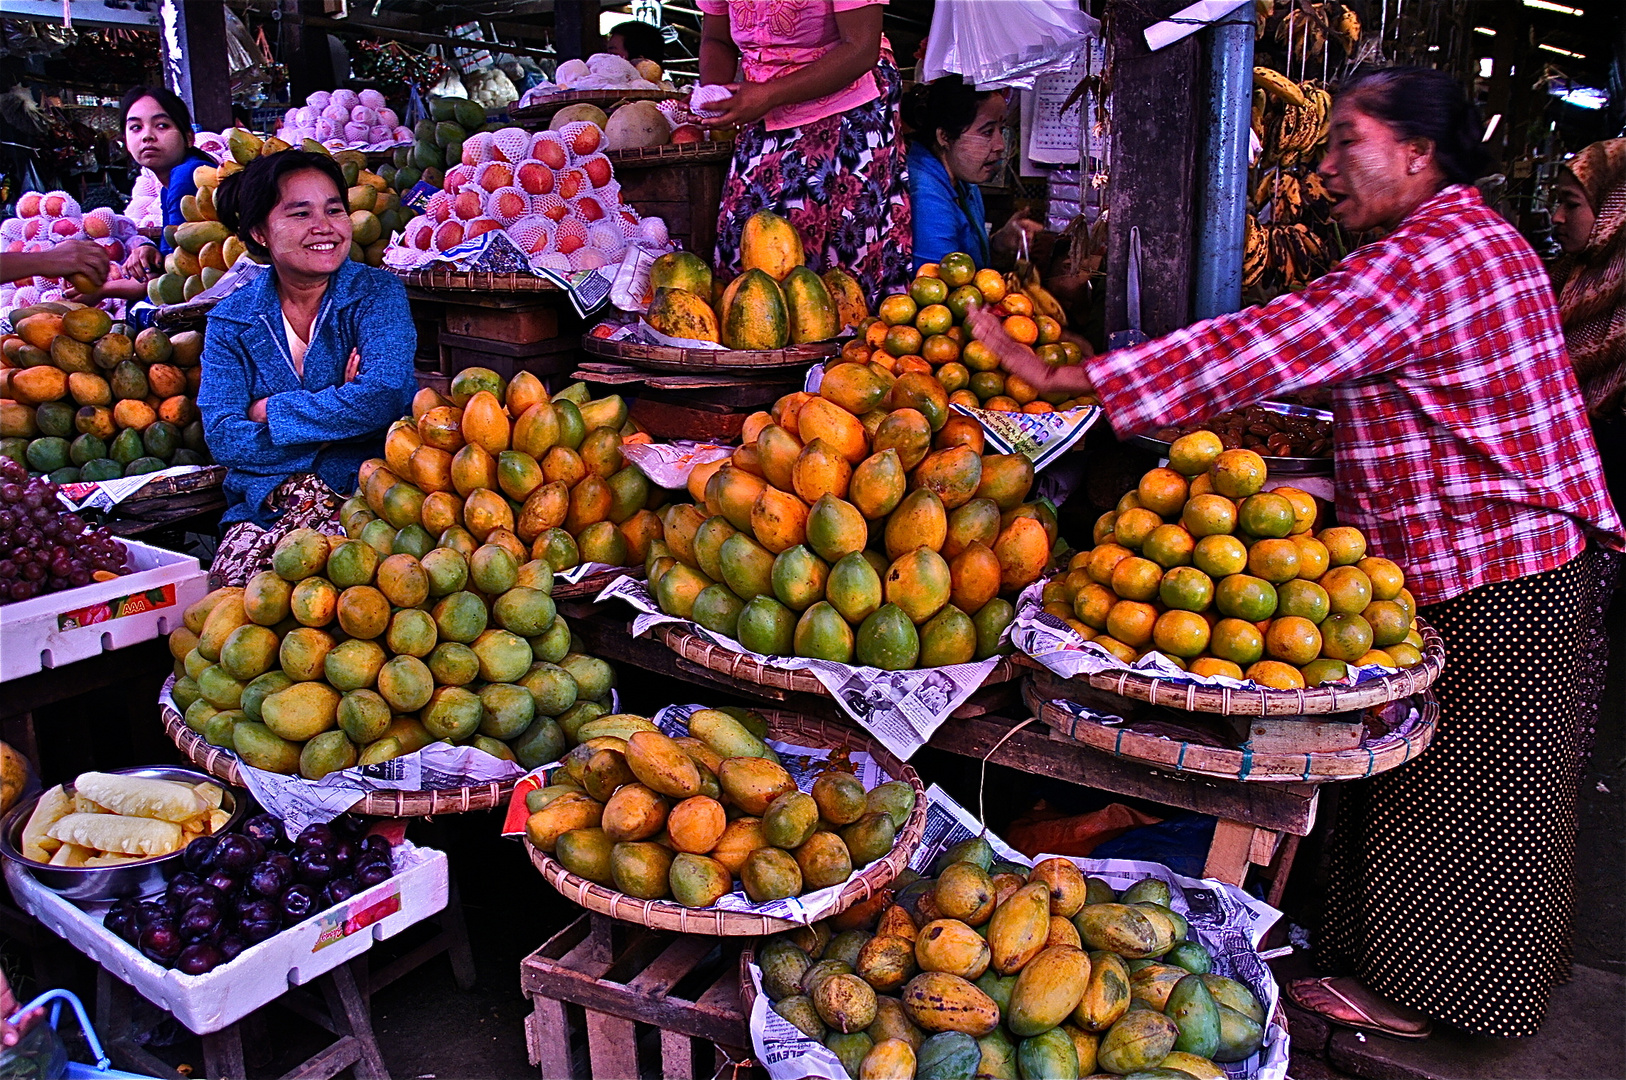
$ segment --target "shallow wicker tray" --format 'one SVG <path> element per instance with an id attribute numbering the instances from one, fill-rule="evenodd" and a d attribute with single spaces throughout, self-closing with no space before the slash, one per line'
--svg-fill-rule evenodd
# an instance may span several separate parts
<path id="1" fill-rule="evenodd" d="M 757 710 L 769 723 L 770 737 L 797 745 L 868 752 L 891 777 L 908 782 L 915 792 L 915 805 L 889 854 L 852 875 L 843 886 L 833 915 L 869 898 L 893 880 L 908 865 L 908 859 L 923 838 L 927 803 L 923 782 L 911 766 L 897 758 L 865 732 L 852 726 L 778 710 Z M 532 862 L 548 882 L 567 898 L 592 911 L 659 930 L 715 936 L 759 936 L 797 927 L 797 923 L 764 915 L 710 908 L 693 909 L 669 900 L 642 901 L 570 873 L 552 857 L 533 846 L 527 837 L 524 842 Z"/>
<path id="2" fill-rule="evenodd" d="M 581 338 L 581 350 L 592 355 L 620 360 L 637 367 L 662 371 L 714 373 L 720 369 L 754 370 L 767 368 L 806 367 L 840 353 L 840 344 L 833 342 L 799 345 L 776 350 L 711 350 L 658 345 L 647 345 L 621 341 L 614 342 L 586 335 Z"/>
<path id="3" fill-rule="evenodd" d="M 350 812 L 370 816 L 393 818 L 428 816 L 501 808 L 507 805 L 516 782 L 512 780 L 448 790 L 424 792 L 391 791 L 370 793 L 351 808 Z M 214 777 L 242 787 L 243 781 L 238 759 L 230 751 L 208 744 L 201 735 L 187 727 L 182 716 L 167 705 L 162 705 L 161 710 L 165 732 L 182 752 L 194 763 Z"/>
<path id="4" fill-rule="evenodd" d="M 647 576 L 643 566 L 630 566 L 612 569 L 591 575 L 574 584 L 560 583 L 555 585 L 550 594 L 553 599 L 558 600 L 596 597 L 598 593 L 614 581 L 623 577 L 631 577 L 641 581 Z"/>
<path id="5" fill-rule="evenodd" d="M 1424 641 L 1421 664 L 1352 686 L 1329 685 L 1294 690 L 1209 688 L 1195 683 L 1169 681 L 1140 672 L 1115 670 L 1058 681 L 1062 686 L 1076 682 L 1120 696 L 1180 710 L 1235 716 L 1296 716 L 1356 712 L 1422 693 L 1436 681 L 1445 663 L 1445 650 L 1438 632 L 1420 618 L 1417 624 Z M 1023 656 L 1023 666 L 1043 668 L 1037 662 Z"/>
<path id="6" fill-rule="evenodd" d="M 681 625 L 668 623 L 655 627 L 652 633 L 680 657 L 706 669 L 739 681 L 780 690 L 793 691 L 833 697 L 821 682 L 807 669 L 783 669 L 766 665 L 748 655 L 728 649 Z M 1002 657 L 981 685 L 986 686 L 1007 682 L 1020 676 L 1021 670 L 1012 657 Z"/>
<path id="7" fill-rule="evenodd" d="M 1024 699 L 1033 713 L 1056 733 L 1106 753 L 1162 769 L 1230 780 L 1278 782 L 1309 782 L 1360 779 L 1396 768 L 1422 753 L 1433 741 L 1439 718 L 1439 706 L 1433 695 L 1425 691 L 1411 698 L 1420 715 L 1417 725 L 1405 736 L 1384 736 L 1355 749 L 1314 752 L 1256 752 L 1246 748 L 1218 747 L 1137 731 L 1131 723 L 1112 725 L 1078 717 L 1049 701 L 1040 701 L 1031 684 L 1024 688 Z"/>
<path id="8" fill-rule="evenodd" d="M 404 272 L 391 270 L 409 287 L 428 290 L 522 294 L 548 292 L 559 293 L 564 291 L 551 281 L 539 276 L 527 274 L 455 271 L 443 264 Z"/>
<path id="9" fill-rule="evenodd" d="M 733 157 L 734 144 L 730 139 L 711 142 L 674 144 L 645 148 L 629 148 L 604 152 L 616 170 L 727 161 Z"/>
<path id="10" fill-rule="evenodd" d="M 583 103 L 597 105 L 607 113 L 617 104 L 640 100 L 660 101 L 686 98 L 685 94 L 677 91 L 630 89 L 620 92 L 601 90 L 564 91 L 545 97 L 526 106 L 509 110 L 509 119 L 516 122 L 523 121 L 549 119 L 560 109 L 569 105 Z"/>

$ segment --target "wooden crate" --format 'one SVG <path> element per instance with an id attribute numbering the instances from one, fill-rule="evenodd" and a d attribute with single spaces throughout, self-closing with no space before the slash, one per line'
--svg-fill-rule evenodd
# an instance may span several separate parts
<path id="1" fill-rule="evenodd" d="M 485 339 L 518 345 L 538 343 L 559 337 L 561 324 L 558 303 L 549 302 L 508 309 L 497 309 L 475 305 L 447 304 L 445 309 L 443 333 L 465 338 Z"/>
<path id="2" fill-rule="evenodd" d="M 440 339 L 441 371 L 450 376 L 468 367 L 487 367 L 508 380 L 523 369 L 541 377 L 569 372 L 576 365 L 579 336 L 556 337 L 551 340 L 519 344 L 442 332 Z"/>
<path id="3" fill-rule="evenodd" d="M 711 1078 L 729 1061 L 745 1062 L 750 1039 L 739 1001 L 739 940 L 664 933 L 586 913 L 521 962 L 521 984 L 534 1009 L 524 1022 L 530 1059 L 545 1080 L 591 1077 L 598 1080 Z"/>
<path id="4" fill-rule="evenodd" d="M 571 377 L 626 395 L 633 395 L 631 415 L 641 427 L 657 439 L 691 439 L 701 441 L 730 442 L 739 439 L 745 419 L 753 412 L 767 409 L 779 398 L 802 387 L 802 373 L 786 371 L 755 375 L 723 370 L 713 374 L 674 374 L 636 369 L 627 365 L 603 361 L 590 361 L 579 364 Z"/>
<path id="5" fill-rule="evenodd" d="M 727 161 L 686 164 L 681 167 L 629 170 L 617 174 L 622 201 L 646 216 L 655 215 L 665 219 L 670 238 L 710 262 L 715 248 L 721 193 L 729 165 Z"/>

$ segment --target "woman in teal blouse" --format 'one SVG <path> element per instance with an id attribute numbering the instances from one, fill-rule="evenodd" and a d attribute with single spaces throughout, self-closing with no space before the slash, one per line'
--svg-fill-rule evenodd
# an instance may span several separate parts
<path id="1" fill-rule="evenodd" d="M 1021 210 L 990 238 L 980 188 L 995 177 L 1007 151 L 1003 131 L 1007 105 L 1002 90 L 979 91 L 954 74 L 914 88 L 904 102 L 904 118 L 912 131 L 908 157 L 908 183 L 913 213 L 914 269 L 936 262 L 953 251 L 969 253 L 980 267 L 991 266 L 996 258 L 1007 263 L 1020 246 L 1021 238 L 1043 228 Z"/>

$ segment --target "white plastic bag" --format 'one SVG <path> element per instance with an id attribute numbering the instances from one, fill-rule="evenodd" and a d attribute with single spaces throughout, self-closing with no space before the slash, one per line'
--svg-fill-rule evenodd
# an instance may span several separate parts
<path id="1" fill-rule="evenodd" d="M 1068 69 L 1088 38 L 1100 32 L 1100 22 L 1080 10 L 1072 0 L 1024 0 L 1020 4 L 991 0 L 937 0 L 919 78 L 926 82 L 946 74 L 958 74 L 981 89 L 1012 87 L 1032 89 L 1037 75 Z"/>

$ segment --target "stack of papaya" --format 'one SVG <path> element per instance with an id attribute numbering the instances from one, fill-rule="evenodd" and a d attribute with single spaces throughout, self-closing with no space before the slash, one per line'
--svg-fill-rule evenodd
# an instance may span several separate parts
<path id="1" fill-rule="evenodd" d="M 807 657 L 893 670 L 967 663 L 1009 650 L 999 639 L 1015 613 L 1010 598 L 1043 575 L 1057 541 L 1055 517 L 1046 504 L 1026 502 L 1035 477 L 1031 461 L 1023 455 L 985 454 L 983 428 L 967 417 L 949 414 L 944 387 L 927 373 L 908 373 L 895 378 L 870 364 L 840 363 L 826 371 L 818 394 L 792 393 L 744 422 L 744 443 L 729 459 L 700 466 L 688 478 L 695 502 L 666 509 L 663 541 L 650 547 L 647 576 L 661 609 L 736 640 L 758 655 Z"/>
<path id="2" fill-rule="evenodd" d="M 1222 1080 L 1221 1062 L 1243 1061 L 1262 1046 L 1266 1013 L 1246 985 L 1212 972 L 1214 958 L 1171 907 L 1169 886 L 1155 877 L 1141 880 L 1117 895 L 1105 880 L 1085 877 L 1072 861 L 1052 857 L 1031 868 L 997 860 L 985 839 L 973 838 L 946 850 L 933 865 L 935 879 L 901 874 L 891 894 L 822 923 L 766 939 L 757 956 L 763 989 L 779 1015 L 833 1052 L 852 1078 L 976 1077 L 1073 1079 L 1102 1074 Z"/>
<path id="3" fill-rule="evenodd" d="M 807 266 L 800 236 L 789 221 L 765 209 L 748 218 L 742 231 L 740 246 L 742 273 L 727 282 L 715 277 L 710 266 L 696 254 L 680 251 L 661 256 L 651 267 L 649 286 L 651 300 L 646 319 L 654 329 L 669 336 L 714 342 L 734 350 L 770 350 L 833 339 L 845 328 L 861 325 L 869 314 L 866 298 L 856 279 L 840 268 L 829 268 L 822 276 Z"/>
<path id="4" fill-rule="evenodd" d="M 888 855 L 914 807 L 915 791 L 906 781 L 888 781 L 866 792 L 848 764 L 835 757 L 804 793 L 764 738 L 767 729 L 760 716 L 746 711 L 703 709 L 688 719 L 688 735 L 672 739 L 646 718 L 625 714 L 588 720 L 575 731 L 579 741 L 545 786 L 527 794 L 527 839 L 574 874 L 642 900 L 670 899 L 689 908 L 709 907 L 734 890 L 736 879 L 752 903 L 788 898 L 846 882 L 853 873 Z"/>
<path id="5" fill-rule="evenodd" d="M 1043 394 L 1020 377 L 1004 372 L 996 356 L 982 343 L 972 340 L 962 324 L 969 311 L 986 307 L 1002 317 L 1005 330 L 1015 340 L 1034 347 L 1041 359 L 1053 366 L 1076 365 L 1083 359 L 1080 345 L 1062 337 L 1067 317 L 1059 302 L 1041 286 L 1036 271 L 1029 268 L 1026 279 L 989 268 L 978 269 L 970 255 L 956 251 L 936 263 L 923 264 L 907 291 L 883 298 L 874 316 L 857 324 L 857 335 L 843 346 L 842 361 L 877 364 L 891 374 L 922 373 L 935 376 L 955 404 L 994 411 L 1040 413 L 1098 404 L 1098 399 L 1053 392 Z"/>
<path id="6" fill-rule="evenodd" d="M 449 385 L 450 399 L 427 387 L 414 396 L 411 417 L 396 422 L 386 434 L 384 458 L 367 460 L 359 470 L 359 490 L 340 517 L 350 535 L 389 550 L 421 555 L 435 545 L 471 552 L 482 543 L 507 548 L 517 560 L 544 559 L 558 572 L 583 562 L 620 566 L 644 562 L 650 543 L 662 534 L 655 512 L 667 495 L 621 454 L 622 442 L 649 440 L 629 419 L 627 406 L 619 395 L 590 400 L 584 383 L 575 383 L 550 397 L 538 377 L 523 371 L 509 381 L 487 368 L 472 367 L 459 372 Z"/>
<path id="7" fill-rule="evenodd" d="M 60 300 L 10 312 L 14 332 L 0 341 L 0 453 L 59 484 L 103 480 L 154 472 L 172 465 L 198 465 L 210 462 L 195 398 L 201 376 L 202 334 L 190 330 L 170 336 L 153 327 L 137 333 L 126 323 L 117 323 L 102 309 Z"/>
<path id="8" fill-rule="evenodd" d="M 157 305 L 171 305 L 186 302 L 214 284 L 246 251 L 245 245 L 220 222 L 213 198 L 220 181 L 257 159 L 291 148 L 290 144 L 274 136 L 263 140 L 246 130 L 234 127 L 226 134 L 231 156 L 217 168 L 201 167 L 194 173 L 198 193 L 182 197 L 181 209 L 186 221 L 164 229 L 173 249 L 164 261 L 164 272 L 148 282 L 148 300 Z M 298 148 L 332 157 L 342 170 L 347 187 L 346 198 L 352 226 L 351 260 L 379 267 L 390 237 L 418 213 L 411 207 L 401 203 L 398 193 L 383 176 L 368 169 L 366 155 L 358 151 L 333 152 L 309 138 Z"/>
<path id="9" fill-rule="evenodd" d="M 506 548 L 491 543 L 468 551 L 443 546 L 416 554 L 298 528 L 277 542 L 270 567 L 242 586 L 217 589 L 190 607 L 168 641 L 177 676 L 171 693 L 188 727 L 253 767 L 315 780 L 333 771 L 388 760 L 440 741 L 470 746 L 528 768 L 558 759 L 566 747 L 560 722 L 607 711 L 615 673 L 605 661 L 586 655 L 552 600 L 553 568 L 541 558 L 521 562 Z"/>
<path id="10" fill-rule="evenodd" d="M 1423 660 L 1414 600 L 1397 563 L 1367 554 L 1366 539 L 1358 529 L 1344 526 L 1315 530 L 1319 507 L 1308 493 L 1285 485 L 1266 492 L 1267 461 L 1251 449 L 1225 449 L 1218 435 L 1200 430 L 1170 444 L 1168 466 L 1151 470 L 1094 526 L 1094 548 L 1073 555 L 1066 574 L 1046 583 L 1040 598 L 1044 609 L 1126 664 L 1153 651 L 1194 674 L 1249 680 L 1274 689 L 1295 689 L 1348 679 L 1352 665 L 1410 669 Z"/>

